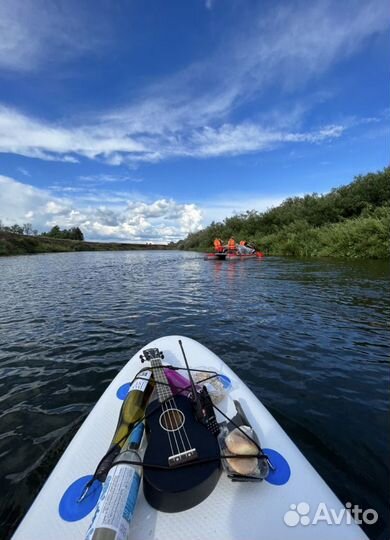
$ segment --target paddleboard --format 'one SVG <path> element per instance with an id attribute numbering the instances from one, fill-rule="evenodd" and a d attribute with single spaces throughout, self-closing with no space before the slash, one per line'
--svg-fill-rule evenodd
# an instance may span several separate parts
<path id="1" fill-rule="evenodd" d="M 197 369 L 206 368 L 217 371 L 232 388 L 218 406 L 231 418 L 236 412 L 233 399 L 239 401 L 274 469 L 265 480 L 255 483 L 234 483 L 223 472 L 214 490 L 203 502 L 188 510 L 176 513 L 163 513 L 152 508 L 146 501 L 141 486 L 131 524 L 129 540 L 205 540 L 211 538 L 218 540 L 313 540 L 363 540 L 368 538 L 360 527 L 345 515 L 340 525 L 323 518 L 313 522 L 319 507 L 330 513 L 332 509 L 340 515 L 344 508 L 342 504 L 268 411 L 237 375 L 216 355 L 198 342 L 182 336 L 168 336 L 153 341 L 136 353 L 113 380 L 92 410 L 65 451 L 13 536 L 14 540 L 83 540 L 93 516 L 101 488 L 98 484 L 81 503 L 76 503 L 86 483 L 91 477 L 99 461 L 106 451 L 114 433 L 121 405 L 137 372 L 143 367 L 138 355 L 146 348 L 157 347 L 165 354 L 164 363 L 185 367 L 178 340 L 182 340 L 190 366 Z"/>

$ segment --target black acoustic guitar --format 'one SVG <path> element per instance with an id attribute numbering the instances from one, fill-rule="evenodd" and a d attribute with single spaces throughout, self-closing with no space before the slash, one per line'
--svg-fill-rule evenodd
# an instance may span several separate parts
<path id="1" fill-rule="evenodd" d="M 177 512 L 187 510 L 204 500 L 213 490 L 220 476 L 220 453 L 217 439 L 205 426 L 196 420 L 193 410 L 193 405 L 190 399 L 182 395 L 173 396 L 161 363 L 162 353 L 157 349 L 148 349 L 143 352 L 142 360 L 150 360 L 156 384 L 158 399 L 150 403 L 146 410 L 146 431 L 148 438 L 148 443 L 144 457 L 144 464 L 165 467 L 161 468 L 144 467 L 143 486 L 145 498 L 152 507 L 165 512 Z"/>

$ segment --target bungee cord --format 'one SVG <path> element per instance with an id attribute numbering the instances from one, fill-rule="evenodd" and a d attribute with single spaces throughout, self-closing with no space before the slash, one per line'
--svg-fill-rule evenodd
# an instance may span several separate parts
<path id="1" fill-rule="evenodd" d="M 275 471 L 275 468 L 256 440 L 243 430 L 233 419 L 229 417 L 218 407 L 213 402 L 213 407 L 229 422 L 257 447 L 259 454 L 245 455 L 236 454 L 232 455 L 220 454 L 218 458 L 209 458 L 199 459 L 175 465 L 175 469 L 219 461 L 230 458 L 239 459 L 257 458 L 266 460 L 271 470 Z M 121 437 L 117 443 L 111 446 L 101 459 L 98 464 L 92 477 L 85 486 L 77 502 L 80 503 L 84 500 L 93 484 L 97 478 L 97 473 L 102 464 L 112 453 L 117 452 L 119 446 L 127 440 L 134 429 L 148 418 L 161 407 L 163 408 L 166 403 L 175 399 L 168 396 L 165 401 L 157 403 L 155 407 L 133 424 L 132 428 L 128 427 L 126 434 Z M 121 464 L 135 465 L 144 468 L 163 470 L 172 470 L 172 466 L 149 464 L 142 461 L 122 460 L 118 459 L 108 466 L 107 473 L 114 466 Z M 161 365 L 161 369 L 181 370 L 205 373 L 210 373 L 211 375 L 196 383 L 201 384 L 222 375 L 212 370 L 180 367 L 169 365 Z M 227 474 L 234 481 L 259 481 L 260 478 L 242 475 Z M 139 376 L 142 372 L 151 370 L 148 366 L 140 369 L 129 385 L 131 385 L 137 380 L 143 380 L 149 382 L 149 378 Z M 192 389 L 191 382 L 188 385 L 175 391 L 175 395 L 179 395 Z M 170 388 L 170 384 L 166 382 L 154 380 L 155 384 L 163 385 Z M 169 441 L 173 452 L 171 440 Z"/>

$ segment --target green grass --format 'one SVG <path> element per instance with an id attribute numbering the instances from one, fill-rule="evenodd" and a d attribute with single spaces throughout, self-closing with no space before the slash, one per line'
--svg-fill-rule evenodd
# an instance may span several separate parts
<path id="1" fill-rule="evenodd" d="M 212 251 L 214 237 L 218 237 L 226 241 L 233 235 L 237 241 L 242 239 L 255 243 L 258 249 L 269 255 L 275 255 L 301 257 L 335 257 L 385 259 L 389 257 L 390 217 L 390 167 L 382 171 L 358 177 L 348 185 L 337 188 L 325 195 L 314 194 L 287 199 L 279 206 L 260 213 L 253 210 L 241 215 L 232 216 L 219 223 L 214 222 L 203 230 L 190 234 L 176 245 L 180 249 Z"/>
<path id="2" fill-rule="evenodd" d="M 39 236 L 29 236 L 21 235 L 0 231 L 0 256 L 21 255 L 39 253 L 72 252 L 83 251 L 119 251 L 140 250 L 147 249 L 151 250 L 162 249 L 167 249 L 167 246 L 163 245 L 137 244 L 115 243 L 105 243 L 81 241 L 71 240 L 57 239 Z"/>
<path id="3" fill-rule="evenodd" d="M 317 228 L 310 227 L 307 223 L 299 222 L 282 229 L 277 233 L 255 239 L 268 255 L 275 255 L 301 257 L 335 257 L 356 258 L 387 259 L 389 255 L 390 207 L 384 207 L 377 210 L 375 214 L 370 216 L 355 218 Z"/>

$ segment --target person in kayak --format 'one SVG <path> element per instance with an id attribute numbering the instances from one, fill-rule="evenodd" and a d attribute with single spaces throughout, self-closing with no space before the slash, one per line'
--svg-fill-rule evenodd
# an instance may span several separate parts
<path id="1" fill-rule="evenodd" d="M 243 240 L 240 241 L 240 242 L 237 250 L 240 255 L 248 255 L 253 254 L 255 253 L 255 249 L 254 249 L 248 245 L 247 241 Z"/>
<path id="2" fill-rule="evenodd" d="M 228 244 L 228 249 L 229 253 L 236 253 L 236 243 L 234 238 L 233 236 L 229 239 Z"/>
<path id="3" fill-rule="evenodd" d="M 214 247 L 216 252 L 219 253 L 223 253 L 224 251 L 224 249 L 223 244 L 221 239 L 217 238 L 214 241 Z"/>

